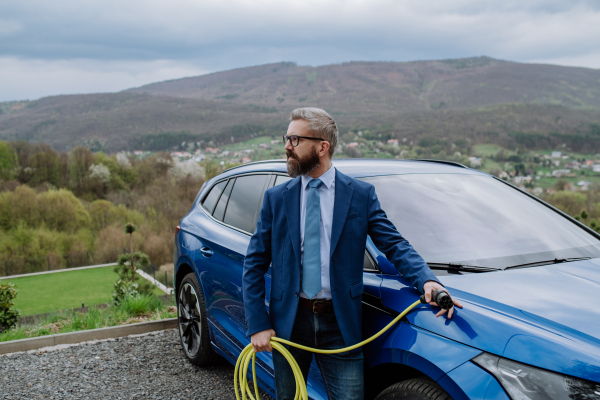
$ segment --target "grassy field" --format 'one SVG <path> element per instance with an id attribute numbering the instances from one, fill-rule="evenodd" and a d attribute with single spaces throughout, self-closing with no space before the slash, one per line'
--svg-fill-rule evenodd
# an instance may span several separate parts
<path id="1" fill-rule="evenodd" d="M 0 334 L 0 342 L 63 333 L 121 325 L 177 317 L 176 307 L 168 307 L 169 304 L 174 304 L 174 298 L 165 302 L 155 296 L 142 296 L 140 297 L 123 299 L 119 305 L 111 305 L 105 308 L 90 307 L 88 314 L 71 311 L 53 313 L 46 316 L 36 324 L 32 326 L 14 327 Z"/>
<path id="2" fill-rule="evenodd" d="M 89 306 L 110 302 L 114 283 L 118 278 L 112 266 L 82 270 L 62 272 L 10 279 L 8 281 L 17 285 L 19 293 L 15 302 L 17 308 L 21 310 L 21 316 L 32 315 L 80 307 L 82 303 Z M 156 288 L 156 295 L 165 294 Z"/>

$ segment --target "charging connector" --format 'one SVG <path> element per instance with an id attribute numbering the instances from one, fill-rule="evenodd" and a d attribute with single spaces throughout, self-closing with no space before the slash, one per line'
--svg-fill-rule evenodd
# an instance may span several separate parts
<path id="1" fill-rule="evenodd" d="M 443 309 L 447 310 L 451 309 L 454 305 L 453 301 L 451 297 L 448 292 L 444 289 L 438 289 L 433 293 L 432 297 L 432 301 L 434 302 Z M 426 304 L 427 302 L 425 298 L 425 295 L 421 295 L 420 298 L 421 303 Z"/>

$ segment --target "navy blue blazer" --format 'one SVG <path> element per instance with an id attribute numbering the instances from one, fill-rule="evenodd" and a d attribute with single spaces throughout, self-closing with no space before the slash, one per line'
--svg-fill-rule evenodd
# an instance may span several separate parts
<path id="1" fill-rule="evenodd" d="M 381 208 L 373 185 L 347 176 L 336 170 L 335 193 L 331 239 L 330 281 L 334 310 L 346 347 L 362 341 L 362 323 L 363 263 L 368 233 L 378 249 L 385 254 L 389 261 L 422 292 L 424 283 L 430 280 L 438 281 L 423 259 L 400 234 Z M 289 340 L 293 327 L 299 300 L 298 295 L 301 289 L 300 210 L 301 178 L 297 177 L 287 183 L 266 190 L 256 230 L 250 241 L 243 268 L 243 295 L 248 336 L 267 329 L 274 329 L 278 337 Z M 272 265 L 269 313 L 265 304 L 265 274 Z"/>

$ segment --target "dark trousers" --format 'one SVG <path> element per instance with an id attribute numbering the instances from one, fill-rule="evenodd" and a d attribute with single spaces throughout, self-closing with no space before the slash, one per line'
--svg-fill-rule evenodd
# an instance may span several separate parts
<path id="1" fill-rule="evenodd" d="M 364 370 L 362 349 L 336 354 L 324 354 L 312 353 L 289 346 L 289 351 L 297 362 L 306 381 L 311 363 L 314 356 L 324 380 L 329 400 L 362 400 L 364 396 Z M 341 332 L 334 313 L 323 313 L 315 314 L 307 308 L 300 306 L 297 313 L 291 338 L 292 342 L 319 349 L 336 349 L 345 347 Z M 273 359 L 275 374 L 275 381 L 277 400 L 293 400 L 296 392 L 295 380 L 288 362 L 277 350 L 273 350 Z"/>

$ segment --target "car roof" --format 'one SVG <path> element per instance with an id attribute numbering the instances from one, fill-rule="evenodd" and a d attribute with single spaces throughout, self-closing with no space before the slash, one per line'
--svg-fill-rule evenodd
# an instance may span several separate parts
<path id="1" fill-rule="evenodd" d="M 356 178 L 375 176 L 403 174 L 428 173 L 476 174 L 487 175 L 479 171 L 468 168 L 463 165 L 451 161 L 435 160 L 407 160 L 385 159 L 333 159 L 332 161 L 334 166 L 346 175 Z M 282 159 L 279 160 L 268 160 L 253 162 L 234 167 L 227 170 L 216 178 L 220 179 L 227 176 L 253 172 L 276 172 L 287 173 L 286 161 Z"/>

